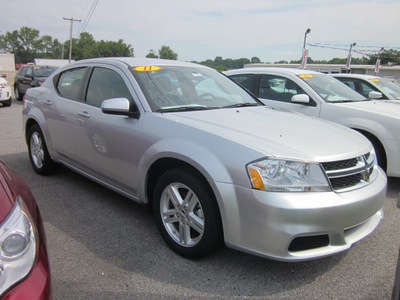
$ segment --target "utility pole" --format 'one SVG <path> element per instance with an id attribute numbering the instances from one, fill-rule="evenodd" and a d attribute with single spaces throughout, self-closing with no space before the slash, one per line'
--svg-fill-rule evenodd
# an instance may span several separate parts
<path id="1" fill-rule="evenodd" d="M 81 20 L 77 19 L 72 18 L 74 17 L 69 18 L 65 18 L 65 16 L 63 19 L 71 22 L 70 31 L 70 41 L 69 58 L 69 63 L 71 63 L 72 46 L 72 39 L 73 23 L 74 21 L 79 22 L 81 22 Z"/>

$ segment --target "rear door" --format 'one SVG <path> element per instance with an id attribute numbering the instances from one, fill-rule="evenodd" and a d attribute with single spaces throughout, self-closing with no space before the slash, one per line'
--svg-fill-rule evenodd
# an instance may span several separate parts
<path id="1" fill-rule="evenodd" d="M 78 113 L 78 108 L 81 104 L 82 100 L 82 89 L 84 85 L 85 75 L 89 70 L 85 67 L 80 67 L 67 70 L 59 74 L 55 81 L 55 92 L 52 99 L 47 102 L 45 109 L 48 111 L 44 114 L 47 118 L 48 130 L 49 130 L 51 143 L 54 149 L 62 157 L 65 162 L 70 163 L 77 160 L 76 152 L 77 139 L 81 136 L 84 129 L 84 121 Z"/>

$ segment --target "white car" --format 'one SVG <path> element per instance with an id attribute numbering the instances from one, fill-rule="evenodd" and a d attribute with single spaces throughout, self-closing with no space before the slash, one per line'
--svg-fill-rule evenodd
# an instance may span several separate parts
<path id="1" fill-rule="evenodd" d="M 11 88 L 8 83 L 3 77 L 5 77 L 5 75 L 2 75 L 0 78 L 0 103 L 4 105 L 2 106 L 10 106 L 12 101 L 11 100 L 12 95 Z"/>
<path id="2" fill-rule="evenodd" d="M 314 71 L 297 69 L 263 67 L 265 68 L 247 68 L 229 71 L 224 73 L 250 91 L 266 104 L 299 112 L 308 115 L 330 120 L 349 127 L 358 131 L 368 138 L 374 146 L 378 159 L 379 165 L 386 170 L 388 176 L 400 177 L 400 106 L 392 101 L 384 101 L 380 100 L 374 101 L 367 99 L 331 76 Z"/>
<path id="3" fill-rule="evenodd" d="M 367 98 L 383 99 L 390 100 L 400 100 L 400 83 L 395 79 L 391 78 L 387 78 L 369 75 L 359 74 L 334 74 L 333 76 Z M 376 96 L 369 93 L 374 92 Z M 375 93 L 378 92 L 378 94 Z"/>

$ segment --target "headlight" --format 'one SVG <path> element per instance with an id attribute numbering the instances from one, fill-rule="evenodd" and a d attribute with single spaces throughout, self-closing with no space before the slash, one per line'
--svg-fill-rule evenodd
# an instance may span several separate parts
<path id="1" fill-rule="evenodd" d="M 247 165 L 247 169 L 253 188 L 274 192 L 326 192 L 331 190 L 322 168 L 317 164 L 295 161 L 290 161 L 271 158 L 254 162 Z"/>
<path id="2" fill-rule="evenodd" d="M 24 203 L 20 197 L 7 217 L 0 226 L 0 296 L 13 285 L 24 278 L 30 271 L 35 261 L 38 242 L 36 228 L 31 220 L 31 217 Z"/>

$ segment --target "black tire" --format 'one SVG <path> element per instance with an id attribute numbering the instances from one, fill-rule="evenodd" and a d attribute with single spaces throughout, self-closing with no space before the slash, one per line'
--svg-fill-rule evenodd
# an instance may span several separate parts
<path id="1" fill-rule="evenodd" d="M 214 194 L 205 179 L 189 168 L 179 167 L 165 172 L 159 179 L 155 187 L 153 197 L 153 207 L 157 226 L 162 236 L 170 247 L 176 252 L 181 255 L 188 258 L 200 258 L 208 255 L 220 248 L 223 244 L 223 236 L 221 219 L 217 203 Z M 191 201 L 185 202 L 189 197 Z"/>
<path id="2" fill-rule="evenodd" d="M 29 157 L 33 168 L 38 174 L 45 175 L 53 173 L 57 170 L 58 166 L 51 158 L 48 151 L 44 136 L 39 126 L 35 123 L 29 130 L 27 138 Z"/>
<path id="3" fill-rule="evenodd" d="M 23 99 L 23 94 L 19 91 L 18 86 L 19 85 L 15 84 L 14 91 L 15 97 L 17 101 L 22 101 Z"/>
<path id="4" fill-rule="evenodd" d="M 11 102 L 11 98 L 7 101 L 2 102 L 2 103 L 4 107 L 8 107 L 11 106 L 12 100 Z"/>
<path id="5" fill-rule="evenodd" d="M 387 169 L 387 160 L 384 148 L 383 147 L 379 142 L 374 142 L 371 140 L 372 143 L 374 148 L 378 163 L 378 164 L 386 173 Z"/>

